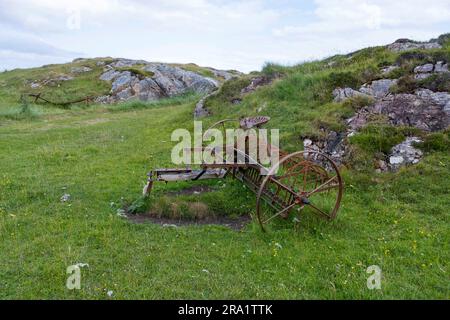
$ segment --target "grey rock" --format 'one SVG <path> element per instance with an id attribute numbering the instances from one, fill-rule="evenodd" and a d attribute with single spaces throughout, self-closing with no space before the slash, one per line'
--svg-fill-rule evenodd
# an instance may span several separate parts
<path id="1" fill-rule="evenodd" d="M 246 87 L 241 90 L 241 94 L 247 94 L 253 92 L 258 88 L 262 86 L 269 85 L 275 79 L 265 76 L 257 76 L 252 79 L 250 84 Z"/>
<path id="2" fill-rule="evenodd" d="M 443 106 L 447 105 L 450 101 L 450 94 L 447 92 L 434 92 L 428 89 L 419 89 L 415 91 L 415 94 L 422 99 L 431 101 L 435 103 Z"/>
<path id="3" fill-rule="evenodd" d="M 98 66 L 104 66 L 105 64 L 105 62 L 103 61 L 99 61 L 95 64 Z"/>
<path id="4" fill-rule="evenodd" d="M 414 49 L 438 49 L 442 47 L 439 43 L 434 41 L 426 42 L 417 42 L 407 39 L 400 39 L 387 46 L 388 49 L 395 52 L 401 52 Z"/>
<path id="5" fill-rule="evenodd" d="M 367 84 L 362 86 L 359 91 L 364 94 L 372 96 L 376 98 L 381 98 L 385 96 L 390 93 L 390 88 L 396 84 L 397 80 L 386 79 L 383 79 L 374 81 L 369 85 Z"/>
<path id="6" fill-rule="evenodd" d="M 138 64 L 145 64 L 149 63 L 143 60 L 139 60 L 127 59 L 120 58 L 111 64 L 112 67 L 118 68 L 127 67 L 131 67 Z"/>
<path id="7" fill-rule="evenodd" d="M 349 98 L 357 96 L 367 96 L 366 94 L 362 93 L 351 88 L 336 88 L 332 93 L 334 97 L 334 101 L 337 102 L 341 102 L 346 100 Z"/>
<path id="8" fill-rule="evenodd" d="M 166 95 L 165 94 L 159 86 L 153 79 L 149 78 L 144 78 L 146 79 L 141 80 L 133 85 L 133 89 L 135 93 L 139 98 L 140 100 L 145 101 L 152 101 L 157 100 L 164 97 Z"/>
<path id="9" fill-rule="evenodd" d="M 61 202 L 67 202 L 71 200 L 71 195 L 69 194 L 63 194 L 60 199 Z"/>
<path id="10" fill-rule="evenodd" d="M 112 84 L 112 90 L 111 88 L 112 93 L 116 93 L 121 90 L 130 85 L 133 79 L 131 72 L 127 71 L 124 71 L 115 77 L 115 79 Z"/>
<path id="11" fill-rule="evenodd" d="M 385 99 L 378 101 L 375 105 L 368 108 L 367 111 L 372 114 L 383 114 L 387 116 L 390 123 L 396 126 L 402 125 L 405 126 L 412 126 L 427 131 L 436 131 L 444 129 L 450 124 L 450 116 L 443 110 L 443 106 L 437 103 L 430 98 L 422 98 L 416 95 L 410 94 L 398 94 L 390 96 Z"/>
<path id="12" fill-rule="evenodd" d="M 435 66 L 434 69 L 435 72 L 440 73 L 444 73 L 449 72 L 448 65 L 449 64 L 442 62 L 444 61 L 438 61 Z"/>
<path id="13" fill-rule="evenodd" d="M 382 69 L 381 70 L 382 75 L 385 76 L 389 74 L 391 72 L 399 68 L 399 66 L 391 65 L 393 66 L 388 66 Z"/>
<path id="14" fill-rule="evenodd" d="M 100 80 L 107 81 L 111 81 L 115 78 L 120 74 L 120 72 L 113 69 L 111 69 L 107 71 L 100 76 Z"/>
<path id="15" fill-rule="evenodd" d="M 222 78 L 226 81 L 227 81 L 235 77 L 232 73 L 226 71 L 214 69 L 215 68 L 209 68 L 213 73 L 215 77 Z"/>
<path id="16" fill-rule="evenodd" d="M 111 97 L 107 95 L 103 95 L 105 96 L 100 96 L 95 99 L 95 102 L 101 104 L 108 104 L 112 102 L 111 99 Z"/>
<path id="17" fill-rule="evenodd" d="M 215 80 L 181 68 L 161 63 L 152 63 L 142 60 L 118 59 L 110 64 L 105 66 L 104 72 L 100 77 L 101 80 L 112 82 L 111 94 L 108 99 L 103 98 L 100 100 L 109 103 L 131 99 L 139 99 L 143 101 L 150 101 L 160 99 L 166 97 L 171 97 L 189 92 L 194 92 L 206 95 L 214 91 L 219 87 L 219 83 Z M 142 65 L 142 69 L 152 73 L 152 76 L 148 76 L 144 77 L 136 75 L 129 71 L 120 71 L 115 68 L 131 67 L 136 65 Z M 213 69 L 216 73 L 228 78 L 228 73 Z"/>
<path id="18" fill-rule="evenodd" d="M 74 79 L 73 77 L 68 75 L 63 74 L 55 77 L 49 78 L 48 78 L 43 81 L 42 81 L 41 85 L 48 86 L 55 86 L 59 85 L 60 82 L 69 81 Z"/>
<path id="19" fill-rule="evenodd" d="M 306 148 L 310 147 L 313 143 L 311 139 L 305 139 L 303 142 L 304 148 Z"/>
<path id="20" fill-rule="evenodd" d="M 134 93 L 132 89 L 128 87 L 128 88 L 123 89 L 123 90 L 116 93 L 116 100 L 123 101 L 124 101 L 128 100 L 134 96 Z"/>
<path id="21" fill-rule="evenodd" d="M 444 129 L 450 124 L 450 118 L 449 114 L 446 110 L 447 100 L 448 96 L 444 93 L 434 93 L 428 90 L 423 90 L 416 92 L 419 94 L 402 94 L 390 95 L 383 99 L 378 99 L 374 105 L 364 107 L 357 112 L 354 116 L 347 120 L 347 125 L 351 131 L 356 131 L 363 127 L 367 124 L 368 120 L 371 115 L 385 115 L 390 123 L 395 126 L 412 126 L 427 131 L 436 131 Z"/>
<path id="22" fill-rule="evenodd" d="M 196 105 L 194 112 L 194 118 L 201 118 L 210 115 L 210 114 L 206 107 L 205 106 L 207 99 L 217 94 L 218 92 L 219 91 L 215 91 L 203 97 Z"/>
<path id="23" fill-rule="evenodd" d="M 417 80 L 423 80 L 428 78 L 434 74 L 431 73 L 418 73 L 414 75 L 414 78 Z"/>
<path id="24" fill-rule="evenodd" d="M 404 158 L 401 156 L 391 156 L 389 159 L 389 163 L 392 165 L 398 165 L 403 163 L 404 162 Z"/>
<path id="25" fill-rule="evenodd" d="M 408 137 L 405 141 L 395 146 L 391 149 L 391 153 L 389 159 L 390 168 L 395 171 L 399 169 L 401 166 L 415 164 L 419 162 L 423 156 L 423 152 L 413 146 L 414 143 L 423 142 L 417 137 Z"/>
<path id="26" fill-rule="evenodd" d="M 429 73 L 433 71 L 434 67 L 434 65 L 430 63 L 422 65 L 421 65 L 414 68 L 414 73 Z"/>
<path id="27" fill-rule="evenodd" d="M 74 73 L 83 73 L 92 71 L 92 69 L 91 68 L 86 66 L 81 66 L 83 67 L 75 67 L 71 68 L 71 72 Z"/>

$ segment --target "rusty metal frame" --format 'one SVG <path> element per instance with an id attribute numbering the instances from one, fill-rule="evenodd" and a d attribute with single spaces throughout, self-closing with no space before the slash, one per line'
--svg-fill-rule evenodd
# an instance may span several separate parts
<path id="1" fill-rule="evenodd" d="M 290 212 L 297 206 L 299 211 L 306 207 L 310 207 L 314 213 L 328 220 L 334 220 L 339 209 L 343 193 L 343 181 L 337 165 L 328 155 L 315 151 L 300 151 L 289 154 L 279 149 L 282 159 L 268 170 L 263 166 L 255 161 L 242 163 L 228 163 L 224 159 L 223 163 L 205 164 L 200 165 L 200 169 L 187 168 L 183 169 L 156 169 L 149 172 L 147 185 L 144 189 L 144 195 L 148 195 L 151 191 L 155 181 L 195 181 L 201 179 L 222 179 L 232 173 L 233 177 L 245 184 L 252 191 L 256 194 L 256 219 L 262 230 L 266 231 L 265 225 L 277 216 L 287 218 Z M 206 133 L 211 129 L 221 126 L 225 130 L 225 122 L 239 122 L 241 127 L 257 127 L 269 121 L 269 117 L 258 117 L 260 118 L 227 119 L 217 122 L 207 129 Z M 332 209 L 326 210 L 318 207 L 312 197 L 319 193 L 329 192 L 330 198 L 334 205 Z M 264 217 L 265 206 L 263 202 L 271 208 L 272 212 L 269 219 Z M 308 175 L 314 177 L 312 190 L 307 190 Z M 279 168 L 285 169 L 287 173 L 279 175 L 276 174 Z M 303 188 L 300 182 L 295 179 L 300 177 L 303 181 Z M 274 192 L 270 190 L 270 187 L 276 188 Z M 250 160 L 249 154 L 243 155 Z M 215 148 L 210 150 L 215 153 Z M 269 144 L 267 148 L 273 148 Z M 203 146 L 202 151 L 207 150 Z M 241 152 L 235 148 L 235 152 Z M 321 162 L 316 159 L 321 158 Z M 261 174 L 263 169 L 265 174 Z"/>

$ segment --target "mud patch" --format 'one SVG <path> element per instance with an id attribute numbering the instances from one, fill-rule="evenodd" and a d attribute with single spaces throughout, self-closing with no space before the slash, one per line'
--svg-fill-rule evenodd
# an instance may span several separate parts
<path id="1" fill-rule="evenodd" d="M 178 191 L 172 191 L 166 192 L 166 195 L 172 196 L 177 195 L 195 195 L 208 192 L 217 191 L 213 188 L 208 186 L 197 185 L 199 186 L 194 186 L 182 189 Z"/>
<path id="2" fill-rule="evenodd" d="M 247 224 L 251 222 L 251 216 L 243 216 L 235 218 L 223 217 L 210 217 L 200 220 L 185 220 L 181 219 L 159 218 L 151 214 L 132 215 L 128 214 L 127 218 L 130 222 L 140 224 L 147 223 L 151 223 L 156 224 L 167 227 L 176 227 L 202 225 L 204 226 L 209 225 L 218 225 L 225 226 L 233 230 L 238 231 L 242 230 Z"/>

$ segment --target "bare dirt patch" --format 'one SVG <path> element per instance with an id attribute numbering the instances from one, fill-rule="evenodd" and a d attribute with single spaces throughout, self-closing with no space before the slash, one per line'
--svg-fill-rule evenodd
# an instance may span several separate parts
<path id="1" fill-rule="evenodd" d="M 141 224 L 144 223 L 152 223 L 167 227 L 179 227 L 183 226 L 204 225 L 220 225 L 228 227 L 233 230 L 238 231 L 242 230 L 251 220 L 251 216 L 243 216 L 235 218 L 223 217 L 210 217 L 200 220 L 186 220 L 182 219 L 160 218 L 156 217 L 151 214 L 142 214 L 138 215 L 127 215 L 127 218 L 133 223 Z"/>
<path id="2" fill-rule="evenodd" d="M 193 195 L 207 192 L 211 192 L 216 190 L 211 187 L 207 186 L 197 185 L 198 186 L 193 186 L 179 190 L 180 191 L 171 191 L 166 193 L 166 194 L 171 196 L 178 195 Z"/>

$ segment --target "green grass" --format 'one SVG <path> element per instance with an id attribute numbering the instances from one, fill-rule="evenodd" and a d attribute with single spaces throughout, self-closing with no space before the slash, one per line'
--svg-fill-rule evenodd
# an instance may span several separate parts
<path id="1" fill-rule="evenodd" d="M 330 298 L 448 298 L 449 173 L 450 159 L 448 153 L 433 153 L 417 166 L 392 174 L 373 176 L 345 172 L 346 192 L 339 218 L 330 224 L 306 215 L 296 231 L 290 223 L 263 235 L 254 224 L 239 233 L 219 226 L 165 228 L 151 224 L 133 224 L 115 215 L 123 201 L 130 202 L 139 197 L 147 171 L 154 167 L 170 166 L 170 134 L 173 129 L 190 124 L 193 103 L 183 105 L 111 113 L 104 110 L 69 116 L 54 116 L 31 121 L 5 122 L 0 128 L 0 159 L 3 171 L 0 175 L 0 298 L 86 298 L 107 299 L 106 291 L 114 290 L 114 298 Z M 216 197 L 202 197 L 202 201 L 215 210 L 241 214 L 254 210 L 255 196 L 248 191 L 242 192 L 242 186 L 227 181 Z M 89 268 L 82 269 L 82 290 L 69 292 L 65 286 L 67 266 L 78 262 L 89 263 Z M 383 290 L 371 291 L 366 288 L 366 267 L 375 264 L 383 269 Z M 156 185 L 155 194 L 163 197 L 166 191 L 178 190 L 188 184 Z M 71 193 L 72 199 L 68 204 L 58 201 L 63 193 Z M 237 201 L 245 207 L 236 210 Z"/>
<path id="2" fill-rule="evenodd" d="M 192 114 L 197 97 L 189 95 L 153 103 L 131 102 L 108 106 L 75 106 L 68 110 L 52 107 L 20 104 L 20 95 L 25 89 L 24 80 L 45 76 L 45 72 L 65 73 L 65 65 L 38 69 L 9 71 L 0 75 L 0 282 L 0 298 L 108 299 L 107 291 L 113 290 L 113 298 L 136 299 L 192 298 L 205 299 L 416 299 L 449 299 L 448 264 L 449 259 L 450 161 L 447 131 L 430 135 L 407 128 L 391 128 L 379 119 L 352 139 L 352 157 L 358 166 L 341 169 L 346 186 L 341 209 L 336 220 L 330 223 L 303 214 L 297 227 L 288 221 L 274 224 L 270 233 L 263 234 L 254 222 L 239 232 L 220 226 L 191 226 L 168 228 L 152 224 L 134 224 L 117 215 L 117 210 L 130 205 L 138 212 L 152 205 L 161 215 L 194 219 L 201 214 L 235 216 L 254 214 L 255 195 L 232 179 L 195 183 L 210 187 L 214 191 L 200 195 L 172 195 L 191 183 L 156 184 L 149 203 L 139 200 L 147 172 L 154 168 L 171 167 L 170 152 L 175 143 L 170 141 L 171 132 L 177 128 L 193 129 Z M 345 129 L 345 119 L 369 101 L 356 100 L 345 103 L 332 103 L 331 91 L 335 86 L 352 85 L 356 87 L 370 79 L 378 78 L 378 68 L 396 62 L 399 56 L 379 48 L 371 48 L 346 56 L 336 56 L 326 60 L 287 67 L 268 65 L 263 72 L 282 74 L 273 84 L 244 97 L 240 106 L 230 102 L 249 81 L 249 76 L 226 83 L 218 94 L 206 102 L 214 117 L 205 119 L 204 127 L 220 119 L 260 114 L 272 117 L 268 128 L 280 128 L 282 148 L 292 151 L 302 149 L 302 138 L 307 136 L 321 138 L 330 130 L 341 131 Z M 410 134 L 419 134 L 424 140 L 425 158 L 417 165 L 405 168 L 396 173 L 376 174 L 372 167 L 373 157 Z M 70 85 L 68 81 L 47 91 L 50 96 L 68 99 L 92 90 L 99 94 L 104 87 L 88 87 L 90 78 L 99 76 L 95 64 L 87 64 L 94 69 Z M 70 291 L 66 287 L 66 267 L 77 263 L 88 263 L 90 267 L 82 269 L 81 290 Z M 366 268 L 371 265 L 379 265 L 383 271 L 382 290 L 368 290 Z M 65 192 L 71 195 L 71 201 L 62 204 L 60 198 Z"/>

